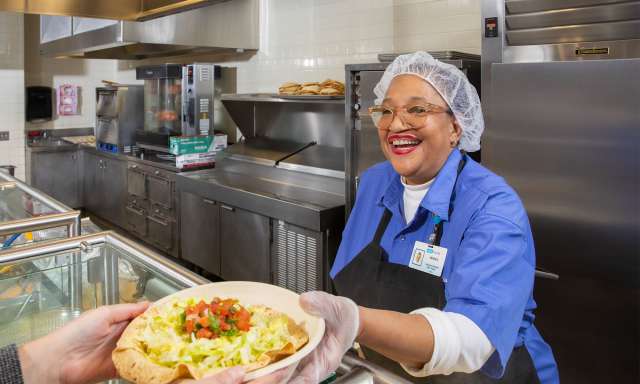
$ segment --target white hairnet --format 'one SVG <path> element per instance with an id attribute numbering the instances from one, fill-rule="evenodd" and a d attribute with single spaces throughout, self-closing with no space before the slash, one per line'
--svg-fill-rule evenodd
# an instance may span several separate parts
<path id="1" fill-rule="evenodd" d="M 415 75 L 423 79 L 433 86 L 446 102 L 452 111 L 462 130 L 459 146 L 460 149 L 470 152 L 480 150 L 480 138 L 484 128 L 484 121 L 479 97 L 475 88 L 468 80 L 464 73 L 454 66 L 435 59 L 428 53 L 419 50 L 418 52 L 398 56 L 387 68 L 381 79 L 375 87 L 374 92 L 376 96 L 376 104 L 381 104 L 392 80 L 398 75 L 407 74 Z"/>

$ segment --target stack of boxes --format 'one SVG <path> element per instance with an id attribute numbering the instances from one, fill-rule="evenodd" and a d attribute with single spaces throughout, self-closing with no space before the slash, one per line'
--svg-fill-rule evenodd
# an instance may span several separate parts
<path id="1" fill-rule="evenodd" d="M 226 149 L 227 145 L 227 135 L 221 134 L 217 134 L 213 136 L 180 136 L 170 137 L 169 149 L 170 153 L 176 157 L 176 167 L 179 169 L 185 169 L 212 166 L 215 162 L 215 155 L 217 151 Z"/>

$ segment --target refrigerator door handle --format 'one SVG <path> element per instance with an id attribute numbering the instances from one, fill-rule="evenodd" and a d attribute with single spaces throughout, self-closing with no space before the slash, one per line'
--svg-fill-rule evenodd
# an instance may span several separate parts
<path id="1" fill-rule="evenodd" d="M 559 280 L 559 275 L 555 273 L 545 270 L 542 268 L 536 267 L 535 272 L 535 277 L 540 278 L 554 280 Z"/>

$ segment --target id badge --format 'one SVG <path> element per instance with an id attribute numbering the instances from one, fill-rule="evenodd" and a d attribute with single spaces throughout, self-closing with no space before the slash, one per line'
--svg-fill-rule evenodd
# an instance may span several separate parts
<path id="1" fill-rule="evenodd" d="M 442 247 L 418 241 L 416 241 L 414 245 L 410 261 L 408 267 L 439 277 L 441 277 L 447 253 L 447 248 Z"/>

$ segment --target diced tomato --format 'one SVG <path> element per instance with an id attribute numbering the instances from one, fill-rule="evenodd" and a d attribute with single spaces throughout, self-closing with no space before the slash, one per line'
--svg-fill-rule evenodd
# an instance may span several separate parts
<path id="1" fill-rule="evenodd" d="M 196 312 L 196 308 L 193 306 L 189 306 L 185 309 L 186 315 L 194 314 L 198 314 Z"/>
<path id="2" fill-rule="evenodd" d="M 210 305 L 210 312 L 214 315 L 219 307 L 219 303 L 215 302 L 212 302 Z"/>
<path id="3" fill-rule="evenodd" d="M 251 315 L 245 308 L 241 307 L 241 308 L 234 316 L 234 317 L 236 321 L 236 326 L 239 330 L 244 331 L 248 331 L 250 328 L 250 321 Z"/>
<path id="4" fill-rule="evenodd" d="M 199 319 L 198 322 L 202 327 L 207 328 L 209 327 L 210 323 L 208 317 L 203 317 Z"/>
<path id="5" fill-rule="evenodd" d="M 196 333 L 196 337 L 199 338 L 205 338 L 209 339 L 213 336 L 213 332 L 212 332 L 207 328 L 202 328 Z"/>
<path id="6" fill-rule="evenodd" d="M 227 331 L 231 329 L 231 325 L 230 325 L 222 318 L 220 318 L 220 329 L 223 331 Z"/>
<path id="7" fill-rule="evenodd" d="M 196 306 L 196 308 L 197 312 L 195 313 L 201 314 L 207 306 L 206 301 L 205 303 L 202 299 Z"/>
<path id="8" fill-rule="evenodd" d="M 221 301 L 220 304 L 218 311 L 219 314 L 225 316 L 229 313 L 230 308 L 236 303 L 236 300 L 228 299 Z"/>
<path id="9" fill-rule="evenodd" d="M 193 320 L 186 320 L 184 326 L 185 326 L 185 330 L 188 334 L 189 333 L 193 332 L 195 328 L 195 324 Z"/>
<path id="10" fill-rule="evenodd" d="M 236 327 L 241 331 L 249 331 L 250 329 L 250 324 L 248 320 L 241 320 L 239 319 L 236 324 Z"/>

